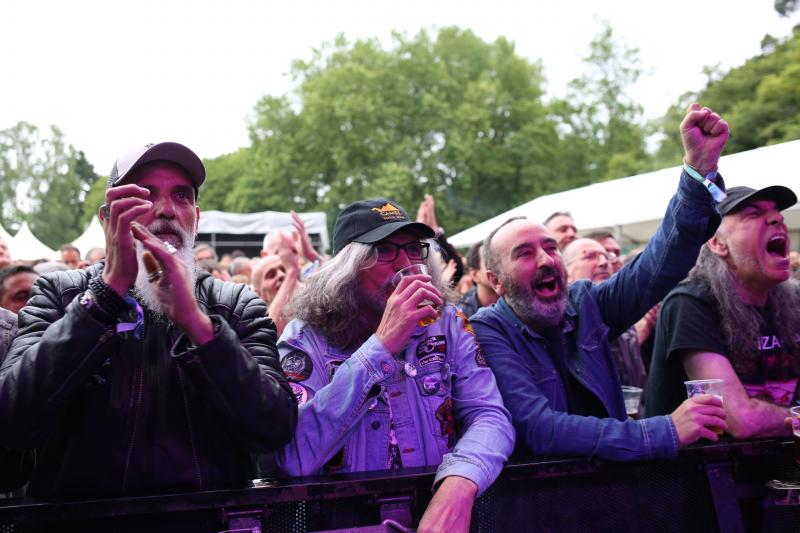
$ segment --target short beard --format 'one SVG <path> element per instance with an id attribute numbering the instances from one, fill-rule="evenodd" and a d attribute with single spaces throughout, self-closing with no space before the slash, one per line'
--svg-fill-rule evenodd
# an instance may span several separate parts
<path id="1" fill-rule="evenodd" d="M 174 233 L 180 237 L 181 241 L 180 245 L 176 246 L 176 256 L 184 267 L 191 286 L 194 287 L 197 276 L 195 262 L 192 250 L 194 245 L 195 238 L 176 224 L 162 220 L 157 220 L 147 228 L 152 233 Z M 135 241 L 137 254 L 138 268 L 137 277 L 134 284 L 134 295 L 144 308 L 150 311 L 158 317 L 165 317 L 164 311 L 154 283 L 148 280 L 149 275 L 144 265 L 143 256 L 145 249 L 139 240 Z"/>
<path id="2" fill-rule="evenodd" d="M 506 290 L 504 298 L 517 316 L 527 325 L 534 328 L 548 328 L 560 324 L 563 319 L 567 304 L 568 293 L 566 279 L 554 269 L 539 270 L 535 279 L 528 285 L 517 284 L 513 279 L 500 279 Z M 554 274 L 558 278 L 561 291 L 559 296 L 556 300 L 545 302 L 538 299 L 535 295 L 533 287 L 545 274 Z"/>

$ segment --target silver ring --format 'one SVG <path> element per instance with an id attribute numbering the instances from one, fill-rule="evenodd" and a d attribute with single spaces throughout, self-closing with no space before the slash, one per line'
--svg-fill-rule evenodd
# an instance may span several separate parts
<path id="1" fill-rule="evenodd" d="M 165 272 L 161 269 L 158 270 L 149 274 L 148 275 L 148 282 L 152 283 L 157 282 L 161 279 L 164 273 Z"/>
<path id="2" fill-rule="evenodd" d="M 170 243 L 167 241 L 163 241 L 167 250 L 170 254 L 174 255 L 177 253 L 177 249 Z"/>

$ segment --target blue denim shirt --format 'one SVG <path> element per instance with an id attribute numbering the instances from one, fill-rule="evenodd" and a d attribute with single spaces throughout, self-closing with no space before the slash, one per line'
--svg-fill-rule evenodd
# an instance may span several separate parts
<path id="1" fill-rule="evenodd" d="M 617 460 L 631 460 L 675 456 L 678 449 L 677 433 L 670 416 L 663 416 L 640 420 L 627 420 L 619 377 L 609 343 L 642 316 L 686 275 L 695 262 L 702 244 L 713 234 L 720 221 L 712 196 L 700 185 L 683 172 L 677 194 L 672 198 L 660 226 L 644 250 L 635 260 L 605 282 L 593 285 L 589 280 L 577 281 L 569 287 L 568 305 L 562 327 L 562 337 L 568 356 L 566 366 L 571 375 L 600 400 L 611 417 L 602 419 L 568 414 L 566 391 L 543 337 L 520 321 L 504 299 L 489 308 L 482 309 L 471 319 L 488 362 L 494 373 L 519 437 L 518 447 L 540 454 L 595 456 Z M 720 177 L 718 185 L 725 187 Z"/>
<path id="2" fill-rule="evenodd" d="M 412 378 L 404 370 L 404 362 L 394 358 L 374 334 L 354 352 L 341 350 L 329 345 L 324 335 L 298 320 L 289 322 L 278 343 L 281 360 L 299 403 L 299 420 L 294 440 L 277 456 L 277 463 L 290 475 L 305 475 L 323 472 L 376 470 L 387 468 L 390 436 L 390 416 L 394 419 L 403 467 L 439 465 L 435 482 L 451 475 L 463 476 L 476 483 L 481 494 L 495 479 L 513 449 L 514 432 L 508 411 L 504 407 L 493 374 L 486 364 L 468 320 L 454 306 L 444 306 L 441 318 L 427 327 L 417 327 L 403 353 L 405 362 L 413 364 L 417 372 Z"/>

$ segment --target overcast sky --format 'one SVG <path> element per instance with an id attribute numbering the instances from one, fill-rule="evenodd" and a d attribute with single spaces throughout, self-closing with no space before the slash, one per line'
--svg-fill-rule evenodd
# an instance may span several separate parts
<path id="1" fill-rule="evenodd" d="M 788 35 L 797 18 L 781 19 L 773 9 L 773 0 L 637 0 L 505 1 L 331 0 L 282 2 L 231 0 L 217 2 L 206 0 L 1 0 L 0 5 L 0 45 L 3 75 L 0 89 L 0 130 L 24 120 L 43 128 L 53 124 L 62 129 L 68 141 L 85 152 L 99 174 L 106 174 L 121 150 L 151 141 L 174 140 L 189 145 L 202 157 L 213 157 L 248 145 L 246 120 L 260 96 L 286 94 L 292 87 L 287 75 L 292 60 L 309 58 L 313 48 L 343 32 L 348 39 L 376 37 L 387 43 L 392 29 L 414 34 L 420 29 L 453 25 L 470 29 L 489 42 L 502 35 L 515 42 L 518 54 L 544 64 L 548 97 L 563 94 L 566 82 L 582 73 L 581 60 L 605 19 L 610 22 L 618 38 L 639 49 L 642 66 L 649 72 L 632 92 L 650 119 L 661 115 L 681 93 L 704 86 L 703 66 L 719 64 L 725 69 L 737 66 L 760 51 L 760 40 L 767 33 L 780 37 Z"/>

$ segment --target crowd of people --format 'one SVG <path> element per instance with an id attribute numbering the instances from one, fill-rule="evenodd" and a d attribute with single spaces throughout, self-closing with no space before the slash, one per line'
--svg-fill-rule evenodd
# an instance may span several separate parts
<path id="1" fill-rule="evenodd" d="M 541 222 L 521 217 L 510 218 L 461 256 L 437 224 L 434 198 L 425 196 L 414 219 L 393 199 L 365 199 L 346 206 L 335 219 L 332 256 L 316 251 L 299 216 L 292 212 L 293 229 L 267 233 L 259 258 L 236 252 L 219 257 L 212 246 L 195 243 L 205 168 L 195 153 L 178 143 L 147 144 L 121 156 L 112 168 L 101 213 L 107 246 L 82 255 L 73 245 L 61 247 L 61 262 L 15 262 L 0 240 L 0 489 L 42 498 L 123 495 L 166 490 L 204 490 L 240 486 L 259 476 L 299 475 L 437 466 L 432 499 L 418 526 L 420 531 L 468 531 L 472 502 L 493 483 L 510 456 L 593 456 L 619 461 L 671 457 L 697 440 L 717 441 L 724 432 L 735 438 L 790 435 L 789 407 L 797 404 L 800 367 L 800 284 L 791 276 L 798 263 L 781 212 L 798 201 L 794 193 L 784 186 L 726 188 L 716 166 L 729 135 L 727 122 L 711 110 L 693 103 L 679 127 L 686 154 L 676 189 L 659 227 L 646 246 L 624 255 L 613 232 L 581 233 L 567 207 Z M 724 379 L 723 395 L 685 396 L 685 379 Z M 628 417 L 621 386 L 644 388 L 640 413 Z"/>

